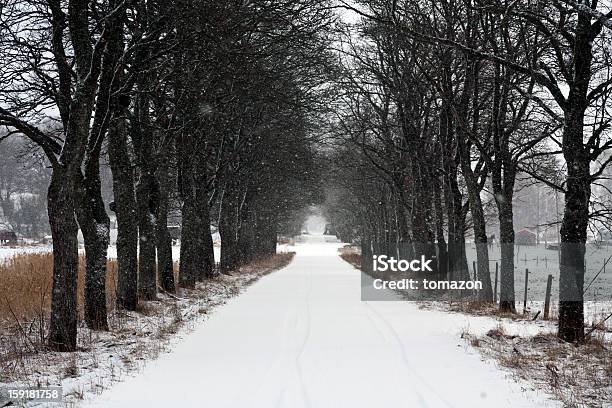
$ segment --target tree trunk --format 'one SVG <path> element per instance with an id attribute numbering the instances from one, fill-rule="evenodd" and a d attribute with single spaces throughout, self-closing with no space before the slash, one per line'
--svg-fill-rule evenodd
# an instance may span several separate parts
<path id="1" fill-rule="evenodd" d="M 159 200 L 156 221 L 157 257 L 160 285 L 164 291 L 172 293 L 176 292 L 174 277 L 174 272 L 172 254 L 172 238 L 168 229 L 168 215 L 170 200 L 170 193 L 173 183 L 173 178 L 166 160 L 158 166 L 156 173 L 157 181 L 159 188 Z"/>
<path id="2" fill-rule="evenodd" d="M 196 244 L 198 231 L 195 227 L 197 218 L 196 213 L 195 203 L 193 199 L 185 195 L 181 213 L 182 215 L 181 240 L 179 272 L 179 279 L 181 287 L 188 288 L 194 288 L 197 279 L 196 262 Z"/>
<path id="3" fill-rule="evenodd" d="M 277 232 L 278 227 L 277 222 L 272 216 L 269 221 L 269 229 L 267 230 L 266 239 L 265 239 L 267 250 L 264 255 L 270 256 L 276 254 L 276 251 L 278 242 L 278 230 Z"/>
<path id="4" fill-rule="evenodd" d="M 258 257 L 255 243 L 256 241 L 257 215 L 257 211 L 251 207 L 250 202 L 243 207 L 241 212 L 242 218 L 238 235 L 239 240 L 238 244 L 238 248 L 240 252 L 240 264 L 248 264 Z"/>
<path id="5" fill-rule="evenodd" d="M 444 217 L 441 196 L 441 189 L 440 182 L 438 177 L 434 177 L 434 206 L 436 218 L 436 230 L 437 252 L 437 270 L 439 279 L 446 279 L 448 272 L 448 255 L 447 246 L 444 235 Z"/>
<path id="6" fill-rule="evenodd" d="M 269 219 L 263 213 L 263 211 L 259 211 L 254 218 L 255 225 L 254 228 L 253 249 L 254 257 L 257 258 L 267 255 L 269 248 L 265 241 L 269 236 L 269 225 L 268 223 Z"/>
<path id="7" fill-rule="evenodd" d="M 568 94 L 563 135 L 562 149 L 567 166 L 567 173 L 564 214 L 561 227 L 559 296 L 559 318 L 558 337 L 569 342 L 582 342 L 584 338 L 584 313 L 583 292 L 585 268 L 584 259 L 589 217 L 589 204 L 591 192 L 590 157 L 590 148 L 584 144 L 583 135 L 585 112 L 588 106 L 588 96 L 591 74 L 593 37 L 599 33 L 592 30 L 590 16 L 579 13 L 575 37 L 573 82 Z"/>
<path id="8" fill-rule="evenodd" d="M 145 300 L 155 300 L 157 292 L 156 261 L 156 237 L 155 230 L 158 199 L 158 190 L 154 174 L 153 137 L 149 117 L 149 99 L 147 95 L 146 79 L 139 79 L 138 88 L 140 93 L 136 99 L 135 120 L 132 130 L 132 135 L 138 160 L 138 178 L 136 184 L 136 191 L 137 213 L 139 233 L 139 252 L 138 289 L 140 297 Z"/>
<path id="9" fill-rule="evenodd" d="M 219 231 L 221 238 L 221 249 L 220 270 L 225 273 L 238 268 L 240 255 L 238 249 L 238 245 L 235 224 L 228 212 L 222 212 L 219 225 Z"/>
<path id="10" fill-rule="evenodd" d="M 492 107 L 493 111 L 492 123 L 493 149 L 491 176 L 493 192 L 498 212 L 501 258 L 500 295 L 499 310 L 503 312 L 515 313 L 514 251 L 515 239 L 513 219 L 513 198 L 516 173 L 516 165 L 513 160 L 509 145 L 510 135 L 505 126 L 508 101 L 508 85 L 510 82 L 509 71 L 502 75 L 501 64 L 495 64 L 494 73 L 494 86 Z"/>
<path id="11" fill-rule="evenodd" d="M 471 99 L 474 106 L 478 101 L 478 67 L 473 61 L 467 60 L 465 69 L 464 88 L 460 100 L 460 104 L 457 110 L 458 119 L 457 134 L 457 139 L 460 156 L 460 164 L 466 185 L 472 218 L 477 259 L 477 279 L 482 283 L 483 288 L 479 293 L 479 300 L 486 301 L 493 301 L 493 294 L 489 266 L 489 261 L 486 228 L 486 222 L 480 193 L 482 188 L 479 182 L 479 176 L 472 168 L 472 164 L 469 139 L 470 135 L 467 124 L 472 123 L 472 134 L 474 134 L 477 127 L 479 117 L 475 108 L 470 121 L 469 105 Z"/>
<path id="12" fill-rule="evenodd" d="M 101 186 L 99 174 L 99 161 L 95 152 L 95 157 L 88 159 L 84 175 L 78 174 L 76 178 L 76 192 L 77 200 L 76 212 L 79 224 L 84 237 L 86 263 L 85 286 L 85 320 L 88 327 L 93 330 L 108 330 L 106 306 L 106 289 L 107 255 L 109 240 L 110 223 L 101 194 Z"/>
<path id="13" fill-rule="evenodd" d="M 584 261 L 589 215 L 588 205 L 591 193 L 589 163 L 588 155 L 582 144 L 582 126 L 577 127 L 571 120 L 564 131 L 563 147 L 568 169 L 567 188 L 565 196 L 565 208 L 561 228 L 559 296 L 559 319 L 558 336 L 562 339 L 569 342 L 580 342 L 584 340 L 584 313 L 583 294 L 585 267 Z M 571 153 L 566 150 L 568 145 L 575 145 Z"/>
<path id="14" fill-rule="evenodd" d="M 410 221 L 407 215 L 407 208 L 405 203 L 405 199 L 404 195 L 401 190 L 402 186 L 398 186 L 397 189 L 398 193 L 398 197 L 396 206 L 398 223 L 398 241 L 401 246 L 408 246 L 412 242 L 412 238 L 410 232 Z"/>
<path id="15" fill-rule="evenodd" d="M 496 194 L 496 200 L 498 208 L 498 216 L 500 228 L 501 263 L 500 290 L 500 300 L 499 307 L 500 311 L 516 313 L 515 302 L 514 273 L 514 243 L 515 237 L 513 224 L 512 197 L 507 198 Z"/>
<path id="16" fill-rule="evenodd" d="M 486 224 L 480 196 L 480 191 L 476 186 L 468 187 L 468 193 L 470 200 L 470 211 L 471 209 L 475 241 L 477 260 L 477 279 L 482 282 L 483 288 L 479 293 L 479 300 L 489 302 L 493 300 L 493 296 L 489 265 L 489 260 L 486 230 Z M 465 183 L 469 185 L 471 183 Z"/>
<path id="17" fill-rule="evenodd" d="M 78 227 L 75 217 L 75 205 L 73 176 L 63 169 L 54 168 L 48 192 L 48 214 L 53 240 L 53 281 L 49 335 L 49 345 L 52 350 L 59 351 L 75 351 L 77 335 L 77 287 L 78 255 Z"/>
<path id="18" fill-rule="evenodd" d="M 238 248 L 237 223 L 237 199 L 227 191 L 225 191 L 221 205 L 221 211 L 219 221 L 219 231 L 221 238 L 221 251 L 220 268 L 222 272 L 226 273 L 238 267 L 240 256 L 240 252 Z"/>
<path id="19" fill-rule="evenodd" d="M 479 300 L 489 302 L 493 300 L 493 296 L 491 280 L 489 268 L 489 260 L 486 229 L 486 223 L 480 195 L 480 190 L 473 179 L 475 175 L 471 175 L 466 178 L 466 183 L 468 187 L 468 194 L 470 201 L 470 209 L 472 217 L 477 259 L 477 279 L 482 283 L 483 288 L 479 293 Z M 470 182 L 467 181 L 467 178 L 471 178 Z M 468 170 L 464 166 L 464 171 Z"/>
<path id="20" fill-rule="evenodd" d="M 203 232 L 204 246 L 204 255 L 205 261 L 204 278 L 211 278 L 215 276 L 215 266 L 216 268 L 214 253 L 214 245 L 211 233 L 210 212 L 208 203 L 205 203 L 205 212 L 201 214 L 205 228 Z"/>
<path id="21" fill-rule="evenodd" d="M 117 279 L 117 307 L 128 310 L 136 310 L 138 298 L 138 224 L 134 186 L 134 176 L 128 148 L 128 132 L 126 120 L 126 112 L 123 108 L 110 125 L 108 135 L 109 140 L 108 150 L 113 182 L 114 203 L 113 210 L 116 214 L 118 232 L 116 245 L 117 249 L 118 274 Z"/>
<path id="22" fill-rule="evenodd" d="M 469 279 L 469 275 L 465 245 L 466 215 L 462 201 L 462 197 L 457 180 L 458 175 L 455 163 L 448 163 L 447 178 L 445 188 L 445 193 L 447 206 L 448 226 L 448 246 L 449 268 L 449 280 L 465 280 Z M 449 162 L 455 161 L 450 159 Z"/>
<path id="23" fill-rule="evenodd" d="M 204 168 L 205 164 L 200 162 L 198 155 L 191 155 L 187 158 L 183 157 L 179 162 L 181 174 L 180 181 L 180 190 L 183 201 L 182 214 L 180 274 L 181 286 L 191 288 L 195 287 L 196 281 L 202 281 L 213 276 L 215 264 L 212 238 L 210 230 L 210 221 L 209 198 L 207 188 L 207 176 Z"/>
<path id="24" fill-rule="evenodd" d="M 91 118 L 98 88 L 102 54 L 99 47 L 92 50 L 88 30 L 89 18 L 88 3 L 83 1 L 70 2 L 68 25 L 73 57 L 68 63 L 62 41 L 62 37 L 66 24 L 59 2 L 49 2 L 53 28 L 53 43 L 52 52 L 60 71 L 58 87 L 60 95 L 57 104 L 64 129 L 64 143 L 60 151 L 52 153 L 59 156 L 53 165 L 53 171 L 48 193 L 48 212 L 53 240 L 53 253 L 54 257 L 49 346 L 55 351 L 72 351 L 76 349 L 77 326 L 77 308 L 76 294 L 78 262 L 78 229 L 75 214 L 78 199 L 74 189 L 88 143 Z M 72 62 L 76 76 L 73 83 L 67 68 Z M 108 40 L 103 36 L 109 32 L 105 31 L 98 44 L 104 44 Z"/>
<path id="25" fill-rule="evenodd" d="M 447 207 L 448 229 L 448 254 L 449 264 L 448 269 L 449 280 L 464 280 L 468 278 L 467 273 L 467 260 L 465 248 L 465 219 L 466 215 L 463 209 L 461 192 L 460 192 L 457 181 L 457 170 L 455 164 L 450 164 L 448 168 L 445 186 L 445 200 Z"/>
<path id="26" fill-rule="evenodd" d="M 208 192 L 202 187 L 204 183 L 199 183 L 196 196 L 197 216 L 197 225 L 198 230 L 197 243 L 197 270 L 198 272 L 197 277 L 198 281 L 204 281 L 214 276 L 215 263 L 212 236 L 211 237 L 210 220 L 209 199 Z"/>
<path id="27" fill-rule="evenodd" d="M 144 300 L 155 300 L 157 293 L 156 260 L 156 240 L 155 227 L 156 221 L 154 215 L 156 211 L 151 202 L 154 195 L 154 176 L 146 170 L 141 171 L 136 188 L 136 192 L 138 215 L 139 241 L 139 255 L 138 286 L 139 296 Z"/>
<path id="28" fill-rule="evenodd" d="M 436 252 L 434 241 L 434 233 L 431 228 L 432 224 L 432 203 L 434 199 L 431 186 L 429 182 L 429 171 L 422 165 L 415 161 L 412 167 L 412 179 L 414 188 L 413 192 L 415 198 L 413 207 L 411 220 L 413 240 L 414 253 L 417 258 L 423 255 L 428 259 L 434 259 Z M 438 273 L 434 266 L 434 274 Z"/>

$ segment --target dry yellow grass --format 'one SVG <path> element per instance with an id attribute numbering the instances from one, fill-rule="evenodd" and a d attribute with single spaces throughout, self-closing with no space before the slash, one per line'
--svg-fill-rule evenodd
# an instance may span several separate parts
<path id="1" fill-rule="evenodd" d="M 16 255 L 0 263 L 0 371 L 2 371 L 2 364 L 10 364 L 25 355 L 35 354 L 45 349 L 46 339 L 49 323 L 51 300 L 53 257 L 51 253 L 28 253 Z M 288 265 L 295 253 L 283 253 L 256 260 L 231 273 L 235 279 L 243 275 L 252 277 L 245 284 L 255 281 L 261 276 Z M 108 270 L 106 285 L 109 316 L 115 318 L 108 323 L 119 328 L 122 317 L 113 313 L 116 307 L 116 294 L 117 264 L 116 260 L 109 260 L 107 264 Z M 83 255 L 80 258 L 77 282 L 77 302 L 79 319 L 83 321 L 84 309 L 84 297 L 85 259 Z M 150 308 L 155 309 L 160 307 L 148 305 L 146 301 L 138 306 L 139 313 L 146 316 Z M 183 291 L 180 295 L 189 297 L 192 291 Z M 178 263 L 175 263 L 175 279 L 178 278 Z M 198 293 L 193 293 L 194 298 L 199 297 Z M 235 286 L 236 295 L 240 290 Z M 179 299 L 171 295 L 171 299 Z"/>
<path id="2" fill-rule="evenodd" d="M 343 260 L 347 262 L 357 269 L 361 269 L 361 265 L 362 259 L 361 255 L 354 247 L 346 246 L 339 249 L 340 256 Z"/>
<path id="3" fill-rule="evenodd" d="M 241 267 L 240 270 L 242 272 L 248 272 L 259 271 L 266 274 L 284 267 L 290 263 L 294 256 L 296 252 L 287 252 L 285 253 L 279 253 L 264 257 L 254 260 L 250 263 Z"/>
<path id="4" fill-rule="evenodd" d="M 612 354 L 610 350 L 612 345 L 605 332 L 601 331 L 588 337 L 586 343 L 578 345 L 565 342 L 557 338 L 554 332 L 545 331 L 532 336 L 508 335 L 501 324 L 489 330 L 485 335 L 473 335 L 466 331 L 460 336 L 474 347 L 478 348 L 483 355 L 492 358 L 519 378 L 530 382 L 562 402 L 564 407 L 576 407 L 601 408 L 612 399 Z"/>
<path id="5" fill-rule="evenodd" d="M 18 322 L 27 324 L 33 321 L 43 322 L 47 320 L 50 310 L 53 258 L 52 253 L 29 253 L 16 255 L 0 263 L 0 333 L 7 324 L 13 325 Z M 242 267 L 247 271 L 270 271 L 281 268 L 289 263 L 293 257 L 294 253 L 283 253 L 259 259 Z M 107 264 L 108 270 L 106 285 L 107 295 L 107 310 L 114 310 L 116 303 L 116 291 L 117 264 L 116 260 L 109 260 Z M 77 288 L 79 318 L 83 319 L 84 295 L 84 281 L 85 273 L 84 266 L 85 258 L 81 255 L 79 265 Z M 175 263 L 175 278 L 178 282 L 178 263 Z"/>
<path id="6" fill-rule="evenodd" d="M 52 269 L 53 257 L 51 253 L 30 253 L 16 255 L 0 263 L 0 322 L 14 321 L 16 317 L 20 321 L 28 321 L 45 317 L 49 314 L 52 283 Z M 283 253 L 259 259 L 244 267 L 248 270 L 271 270 L 278 269 L 288 264 L 293 257 L 294 253 Z M 108 270 L 106 285 L 107 293 L 107 310 L 114 310 L 116 303 L 116 286 L 117 264 L 116 260 L 109 260 L 107 264 Z M 84 292 L 84 255 L 80 259 L 77 284 L 79 316 L 83 318 Z M 175 279 L 178 279 L 178 264 L 175 264 Z"/>
<path id="7" fill-rule="evenodd" d="M 13 322 L 16 318 L 20 321 L 28 322 L 34 319 L 47 318 L 50 310 L 50 303 L 52 283 L 52 271 L 53 257 L 51 253 L 36 253 L 32 254 L 22 254 L 16 255 L 0 263 L 0 328 L 3 322 Z M 115 260 L 109 260 L 108 264 L 107 285 L 107 301 L 109 310 L 115 307 L 115 295 L 117 264 Z M 78 300 L 79 316 L 83 317 L 84 293 L 84 257 L 81 255 L 78 274 Z"/>

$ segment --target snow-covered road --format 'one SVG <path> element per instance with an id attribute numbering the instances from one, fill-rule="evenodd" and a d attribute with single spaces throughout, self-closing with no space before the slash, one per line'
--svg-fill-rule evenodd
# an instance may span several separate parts
<path id="1" fill-rule="evenodd" d="M 95 407 L 440 407 L 535 407 L 558 406 L 541 394 L 522 388 L 526 385 L 516 383 L 491 363 L 483 361 L 459 336 L 468 325 L 472 332 L 492 327 L 493 320 L 419 309 L 411 302 L 361 302 L 360 297 L 360 273 L 338 257 L 338 244 L 325 242 L 323 235 L 312 235 L 296 246 L 297 256 L 288 267 L 263 278 L 244 293 L 220 308 L 200 327 L 177 344 L 176 349 L 148 365 L 141 373 L 113 386 L 96 399 L 83 405 Z"/>

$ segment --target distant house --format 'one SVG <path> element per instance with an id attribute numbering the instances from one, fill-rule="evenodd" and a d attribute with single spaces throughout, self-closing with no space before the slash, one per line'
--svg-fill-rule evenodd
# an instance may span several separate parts
<path id="1" fill-rule="evenodd" d="M 536 245 L 536 234 L 533 232 L 527 229 L 520 229 L 515 235 L 515 244 L 520 245 L 527 245 L 532 246 Z"/>
<path id="2" fill-rule="evenodd" d="M 17 236 L 15 232 L 7 229 L 0 229 L 0 245 L 15 245 L 17 242 Z"/>

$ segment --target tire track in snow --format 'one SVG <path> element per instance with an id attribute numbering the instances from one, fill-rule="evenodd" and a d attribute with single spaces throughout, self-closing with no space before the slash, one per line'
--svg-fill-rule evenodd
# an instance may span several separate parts
<path id="1" fill-rule="evenodd" d="M 388 329 L 395 341 L 395 342 L 399 349 L 402 357 L 402 361 L 407 370 L 439 399 L 445 405 L 450 408 L 455 407 L 442 396 L 421 376 L 417 372 L 410 363 L 407 354 L 404 344 L 399 335 L 391 323 L 381 314 L 367 301 L 363 301 L 367 309 L 371 311 L 384 325 Z M 422 407 L 425 408 L 429 406 L 424 399 L 422 394 L 410 383 L 412 388 L 418 397 Z"/>
<path id="2" fill-rule="evenodd" d="M 304 403 L 308 408 L 312 407 L 304 379 L 302 366 L 300 361 L 304 352 L 307 343 L 310 337 L 311 331 L 310 297 L 312 289 L 312 285 L 313 281 L 312 276 L 312 269 L 308 274 L 308 287 L 305 298 L 306 332 L 295 359 L 296 370 L 299 379 Z"/>
<path id="3" fill-rule="evenodd" d="M 382 339 L 383 339 L 385 343 L 389 343 L 389 341 L 388 337 L 384 331 L 380 328 L 376 321 L 372 316 L 373 313 L 366 308 L 366 311 L 365 315 L 371 325 Z"/>
<path id="4" fill-rule="evenodd" d="M 284 405 L 282 405 L 284 397 L 286 390 L 286 388 L 282 388 L 282 389 L 279 393 L 278 397 L 275 404 L 275 407 L 278 408 L 282 407 Z"/>
<path id="5" fill-rule="evenodd" d="M 363 301 L 366 307 L 366 311 L 368 312 L 368 317 L 378 332 L 385 341 L 388 342 L 389 337 L 392 337 L 394 341 L 399 348 L 402 356 L 402 362 L 405 368 L 407 368 L 408 372 L 414 376 L 414 370 L 409 363 L 404 347 L 395 330 L 390 325 L 367 301 Z M 412 382 L 408 381 L 410 388 L 417 397 L 422 408 L 427 408 L 428 406 L 422 395 L 412 384 Z M 390 336 L 388 335 L 374 322 L 377 320 L 385 326 L 390 334 Z"/>
<path id="6" fill-rule="evenodd" d="M 295 316 L 291 316 L 291 311 L 287 310 L 283 321 L 281 341 L 278 351 L 265 370 L 265 374 L 260 377 L 254 392 L 259 393 L 264 385 L 268 383 L 268 381 L 275 369 L 279 366 L 289 350 L 288 343 L 288 330 L 291 320 L 295 320 Z M 280 391 L 275 406 L 280 406 L 287 388 L 283 387 Z"/>

